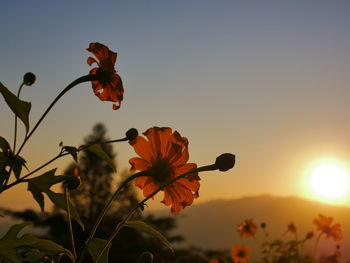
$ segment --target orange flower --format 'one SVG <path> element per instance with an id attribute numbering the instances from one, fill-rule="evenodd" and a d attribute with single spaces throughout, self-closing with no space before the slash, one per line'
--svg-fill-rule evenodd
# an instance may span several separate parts
<path id="1" fill-rule="evenodd" d="M 246 263 L 248 260 L 250 256 L 250 249 L 248 246 L 244 245 L 235 245 L 231 250 L 231 256 L 234 262 L 235 263 Z"/>
<path id="2" fill-rule="evenodd" d="M 129 141 L 135 151 L 141 158 L 136 157 L 129 160 L 132 173 L 136 170 L 143 171 L 148 171 L 150 176 L 144 176 L 136 178 L 135 185 L 143 189 L 144 196 L 149 196 L 152 192 L 172 179 L 193 169 L 197 168 L 196 164 L 192 163 L 187 163 L 189 158 L 188 147 L 188 142 L 187 138 L 181 136 L 177 131 L 173 132 L 171 128 L 163 127 L 164 128 L 154 127 L 147 130 L 144 134 L 147 138 L 147 140 L 143 137 L 137 136 L 135 140 Z M 164 198 L 162 202 L 166 205 L 171 207 L 171 213 L 176 214 L 187 206 L 191 205 L 194 199 L 198 197 L 199 186 L 200 188 L 198 173 L 194 173 L 172 183 L 172 184 L 163 189 L 164 193 Z"/>
<path id="3" fill-rule="evenodd" d="M 219 260 L 215 258 L 213 258 L 209 260 L 209 263 L 219 263 Z"/>
<path id="4" fill-rule="evenodd" d="M 105 101 L 111 101 L 119 104 L 113 104 L 113 110 L 119 109 L 123 96 L 124 91 L 122 81 L 120 77 L 116 72 L 114 66 L 116 61 L 117 53 L 110 51 L 109 48 L 97 42 L 95 43 L 90 43 L 89 48 L 87 48 L 88 51 L 94 54 L 97 60 L 91 57 L 87 58 L 87 63 L 91 66 L 94 62 L 99 66 L 90 70 L 90 75 L 99 75 L 98 80 L 92 81 L 92 87 L 95 95 L 98 96 L 100 100 Z"/>
<path id="5" fill-rule="evenodd" d="M 250 237 L 254 236 L 257 230 L 257 226 L 253 221 L 252 219 L 248 219 L 250 220 L 246 220 L 239 224 L 237 227 L 238 232 L 240 232 L 240 236 L 243 237 Z"/>
<path id="6" fill-rule="evenodd" d="M 319 214 L 318 218 L 314 219 L 313 222 L 317 227 L 317 229 L 321 231 L 321 235 L 323 232 L 326 236 L 326 238 L 332 238 L 336 241 L 340 240 L 342 239 L 342 235 L 341 228 L 340 224 L 336 224 L 332 225 L 331 226 L 333 219 L 332 217 L 327 217 L 321 214 Z"/>

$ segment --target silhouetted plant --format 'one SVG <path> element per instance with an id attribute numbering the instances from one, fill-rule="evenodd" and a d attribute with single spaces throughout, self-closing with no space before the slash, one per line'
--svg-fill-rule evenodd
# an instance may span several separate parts
<path id="1" fill-rule="evenodd" d="M 220 155 L 213 164 L 199 167 L 194 163 L 189 163 L 188 140 L 177 132 L 167 127 L 151 127 L 143 134 L 147 137 L 139 136 L 137 130 L 133 128 L 127 131 L 124 138 L 103 141 L 103 127 L 96 126 L 97 137 L 78 147 L 60 143 L 59 153 L 34 170 L 24 172 L 26 160 L 20 155 L 24 147 L 57 102 L 71 89 L 84 82 L 91 82 L 93 92 L 100 100 L 113 102 L 113 110 L 119 109 L 123 99 L 124 89 L 122 81 L 115 68 L 117 54 L 101 43 L 91 43 L 87 49 L 95 56 L 87 59 L 87 65 L 98 64 L 88 74 L 75 80 L 62 90 L 47 108 L 31 130 L 29 119 L 31 103 L 20 99 L 20 94 L 23 87 L 33 85 L 36 79 L 34 73 L 26 73 L 16 95 L 0 83 L 0 92 L 15 116 L 14 137 L 12 148 L 5 138 L 0 137 L 0 193 L 9 190 L 21 183 L 26 183 L 30 192 L 42 211 L 45 211 L 45 195 L 58 208 L 65 211 L 68 234 L 63 225 L 57 224 L 49 233 L 52 237 L 58 235 L 64 244 L 68 239 L 70 244 L 68 249 L 48 239 L 41 239 L 31 234 L 18 235 L 27 224 L 19 224 L 12 226 L 0 241 L 0 260 L 6 262 L 58 262 L 62 260 L 84 263 L 90 258 L 93 262 L 104 263 L 108 262 L 109 251 L 113 249 L 113 240 L 127 231 L 134 231 L 138 236 L 143 237 L 139 232 L 146 233 L 157 238 L 169 249 L 173 249 L 166 237 L 142 220 L 132 220 L 144 210 L 146 202 L 160 191 L 164 192 L 163 204 L 170 206 L 173 214 L 178 213 L 187 206 L 191 205 L 194 199 L 198 197 L 200 172 L 215 170 L 226 171 L 235 165 L 235 155 L 228 153 Z M 108 152 L 109 144 L 127 141 L 130 143 L 139 157 L 130 159 L 131 172 L 140 171 L 122 180 L 117 189 L 110 193 L 110 172 L 116 170 L 112 152 Z M 132 194 L 122 201 L 130 206 L 125 216 L 118 217 L 120 211 L 111 210 L 115 201 L 134 179 L 136 185 L 142 189 L 145 197 L 137 203 Z M 57 175 L 56 169 L 41 172 L 50 164 L 69 154 L 77 163 L 81 158 L 82 164 L 80 173 L 77 165 L 63 175 Z M 17 122 L 19 118 L 25 126 L 25 138 L 17 149 Z M 46 223 L 64 222 L 63 215 L 58 212 L 52 218 L 48 217 Z M 112 228 L 108 228 L 109 235 L 98 237 L 108 220 L 115 224 Z M 89 152 L 104 160 L 105 164 L 88 165 L 94 157 Z M 63 193 L 53 191 L 51 187 L 59 183 L 63 183 Z M 130 244 L 135 243 L 133 239 L 124 241 L 125 249 L 130 249 Z M 137 262 L 139 254 L 129 251 L 133 262 Z M 148 257 L 142 254 L 141 261 L 153 262 L 153 256 Z M 28 210 L 25 216 L 32 216 L 33 220 L 41 220 Z M 83 198 L 78 198 L 79 190 L 74 190 L 82 184 L 83 191 L 79 193 Z M 98 174 L 106 174 L 107 179 L 101 181 Z M 78 208 L 73 204 L 74 194 Z M 84 207 L 88 200 L 90 207 Z"/>

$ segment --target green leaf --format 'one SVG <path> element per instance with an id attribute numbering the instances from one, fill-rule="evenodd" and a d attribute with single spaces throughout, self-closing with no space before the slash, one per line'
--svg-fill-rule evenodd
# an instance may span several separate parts
<path id="1" fill-rule="evenodd" d="M 68 146 L 64 146 L 63 149 L 69 153 L 73 158 L 75 162 L 78 162 L 77 155 L 78 149 L 76 147 Z"/>
<path id="2" fill-rule="evenodd" d="M 40 176 L 30 179 L 24 180 L 28 182 L 28 191 L 30 191 L 42 210 L 43 213 L 44 209 L 44 197 L 43 193 L 45 193 L 54 204 L 67 211 L 67 208 L 64 195 L 60 193 L 55 193 L 49 189 L 50 187 L 55 184 L 59 183 L 65 180 L 66 176 L 55 176 L 56 168 L 47 172 Z M 69 206 L 71 215 L 73 219 L 77 221 L 81 226 L 84 230 L 84 226 L 80 218 L 78 213 L 73 205 L 69 201 Z"/>
<path id="3" fill-rule="evenodd" d="M 104 160 L 108 163 L 108 165 L 112 167 L 115 172 L 116 170 L 116 168 L 114 162 L 107 154 L 103 149 L 100 144 L 94 144 L 90 146 L 86 149 L 92 152 Z"/>
<path id="4" fill-rule="evenodd" d="M 0 82 L 0 91 L 2 94 L 5 100 L 8 105 L 18 118 L 22 119 L 21 120 L 24 124 L 26 128 L 26 133 L 28 133 L 29 129 L 29 115 L 31 107 L 31 103 L 29 102 L 23 101 L 21 100 L 9 90 Z"/>
<path id="5" fill-rule="evenodd" d="M 93 238 L 92 241 L 91 239 L 87 245 L 87 247 L 88 251 L 95 261 L 99 253 L 103 248 L 107 242 L 106 240 L 98 238 Z M 111 244 L 109 244 L 103 253 L 98 262 L 94 262 L 97 263 L 108 263 L 108 255 Z"/>
<path id="6" fill-rule="evenodd" d="M 58 206 L 64 210 L 67 211 L 67 209 L 65 195 L 61 193 L 55 193 L 49 190 L 46 193 L 51 201 Z M 83 230 L 84 230 L 84 225 L 80 218 L 80 217 L 76 209 L 70 201 L 69 202 L 69 208 L 71 216 L 77 223 L 79 223 Z"/>
<path id="7" fill-rule="evenodd" d="M 4 181 L 8 179 L 10 175 L 8 170 L 10 170 L 6 168 L 10 166 L 11 166 L 12 163 L 10 158 L 10 154 L 2 152 L 0 152 L 0 186 L 3 185 Z"/>
<path id="8" fill-rule="evenodd" d="M 23 167 L 27 168 L 25 164 L 26 162 L 22 157 L 18 156 L 17 157 L 13 162 L 13 171 L 15 175 L 16 179 L 19 179 L 22 169 L 22 167 Z"/>
<path id="9" fill-rule="evenodd" d="M 158 231 L 145 223 L 146 222 L 140 221 L 129 221 L 125 223 L 125 226 L 132 228 L 141 232 L 142 232 L 146 233 L 158 239 L 159 240 L 172 251 L 174 251 L 174 250 L 170 242 Z"/>
<path id="10" fill-rule="evenodd" d="M 10 150 L 10 146 L 6 139 L 0 136 L 0 148 L 1 148 L 3 152 L 8 152 L 6 151 Z"/>
<path id="11" fill-rule="evenodd" d="M 47 256 L 58 257 L 62 254 L 69 256 L 73 261 L 73 256 L 70 251 L 55 243 L 49 240 L 43 239 L 38 238 L 31 234 L 25 234 L 19 238 L 17 237 L 19 233 L 24 227 L 29 224 L 25 223 L 23 224 L 19 224 L 12 226 L 0 241 L 0 262 L 10 262 L 14 263 L 29 262 L 33 262 L 36 260 L 40 260 L 43 256 Z M 21 255 L 20 251 L 25 252 Z"/>

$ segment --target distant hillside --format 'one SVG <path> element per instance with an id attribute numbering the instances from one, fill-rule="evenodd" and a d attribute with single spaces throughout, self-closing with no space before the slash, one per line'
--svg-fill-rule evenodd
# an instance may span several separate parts
<path id="1" fill-rule="evenodd" d="M 245 219 L 253 219 L 259 226 L 261 222 L 267 223 L 267 227 L 271 238 L 278 238 L 286 229 L 288 223 L 294 222 L 297 227 L 298 237 L 304 237 L 308 231 L 315 230 L 312 220 L 320 213 L 334 218 L 334 222 L 340 223 L 342 227 L 344 239 L 338 243 L 341 245 L 343 254 L 343 262 L 350 260 L 350 209 L 342 207 L 334 206 L 294 197 L 276 197 L 265 195 L 254 197 L 247 197 L 235 200 L 220 200 L 212 201 L 188 207 L 177 216 L 178 228 L 175 232 L 184 235 L 187 241 L 185 245 L 192 245 L 203 248 L 210 249 L 228 249 L 233 245 L 239 243 L 249 244 L 256 247 L 255 243 L 252 239 L 240 238 L 235 226 Z M 334 242 L 321 241 L 321 249 L 326 252 L 334 250 Z M 161 210 L 155 214 L 162 215 L 168 213 L 167 211 Z M 261 231 L 257 236 L 257 240 L 262 240 L 263 236 Z M 291 235 L 284 238 L 294 238 Z"/>

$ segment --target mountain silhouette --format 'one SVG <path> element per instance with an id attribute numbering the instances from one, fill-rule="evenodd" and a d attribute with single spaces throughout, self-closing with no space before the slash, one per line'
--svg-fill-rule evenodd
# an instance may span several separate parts
<path id="1" fill-rule="evenodd" d="M 298 238 L 303 239 L 309 231 L 316 231 L 316 227 L 312 221 L 320 214 L 327 216 L 333 217 L 333 223 L 340 223 L 342 228 L 343 238 L 341 241 L 328 240 L 322 239 L 319 244 L 318 255 L 323 255 L 330 254 L 334 251 L 337 244 L 341 245 L 342 258 L 341 262 L 348 262 L 350 259 L 350 208 L 335 206 L 295 197 L 279 197 L 267 195 L 247 197 L 233 200 L 214 200 L 188 207 L 177 216 L 177 226 L 176 233 L 184 236 L 187 241 L 181 245 L 186 246 L 191 245 L 206 249 L 229 249 L 236 244 L 249 244 L 252 248 L 254 257 L 258 257 L 258 247 L 257 243 L 263 241 L 265 237 L 259 225 L 263 222 L 267 224 L 266 230 L 269 234 L 269 239 L 278 239 L 287 229 L 287 225 L 292 222 L 296 225 Z M 259 227 L 255 240 L 251 238 L 241 238 L 236 229 L 237 225 L 246 219 L 252 219 Z M 306 251 L 312 251 L 316 237 L 308 242 L 306 247 Z M 288 233 L 282 237 L 286 240 L 295 238 L 294 234 Z M 156 215 L 163 215 L 169 213 L 167 210 L 157 210 Z"/>

